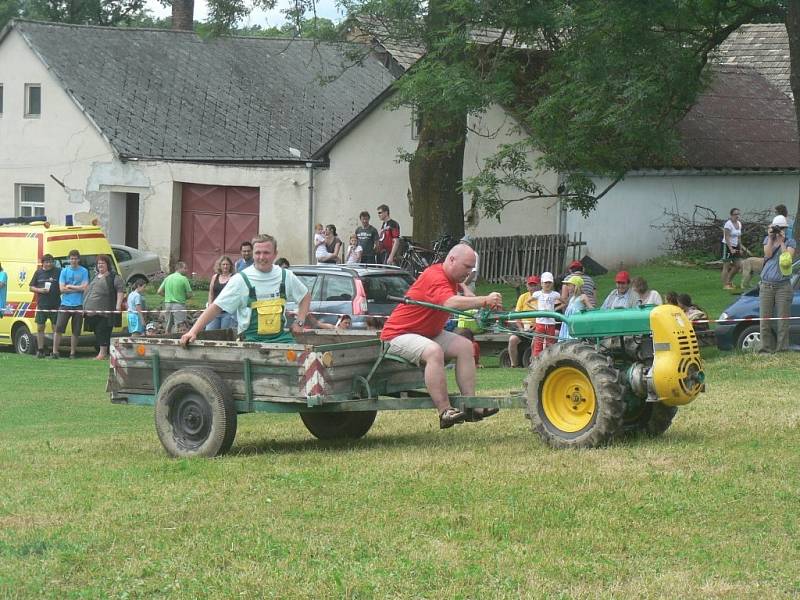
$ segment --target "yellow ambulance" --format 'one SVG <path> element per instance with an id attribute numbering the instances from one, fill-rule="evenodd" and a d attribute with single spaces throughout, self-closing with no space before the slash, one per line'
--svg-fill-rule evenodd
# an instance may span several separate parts
<path id="1" fill-rule="evenodd" d="M 119 268 L 109 243 L 101 229 L 96 225 L 63 226 L 53 225 L 45 221 L 22 222 L 25 218 L 0 219 L 0 262 L 8 278 L 7 302 L 0 323 L 0 346 L 13 345 L 17 353 L 33 355 L 36 351 L 36 326 L 35 321 L 36 295 L 29 290 L 30 281 L 36 270 L 41 267 L 41 257 L 49 252 L 54 258 L 54 266 L 61 268 L 68 265 L 68 252 L 76 248 L 81 254 L 80 262 L 90 272 L 90 278 L 94 277 L 96 257 L 101 254 L 109 255 L 113 263 L 115 271 L 119 274 Z M 94 334 L 82 332 L 81 344 L 94 343 Z M 45 331 L 46 339 L 52 339 L 52 327 L 48 320 Z M 69 325 L 63 339 L 68 343 L 71 333 Z"/>

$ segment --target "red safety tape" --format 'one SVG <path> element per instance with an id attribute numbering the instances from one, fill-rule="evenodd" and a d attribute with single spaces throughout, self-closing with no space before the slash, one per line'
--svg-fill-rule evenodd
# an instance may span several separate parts
<path id="1" fill-rule="evenodd" d="M 11 316 L 18 310 L 25 313 L 52 312 L 74 313 L 81 314 L 89 313 L 96 314 L 121 314 L 134 311 L 124 310 L 61 309 L 51 309 L 29 308 L 21 309 L 17 306 L 7 306 L 2 309 L 5 316 Z M 734 319 L 707 319 L 690 321 L 693 323 L 702 324 L 720 323 L 725 324 L 743 322 L 776 321 L 800 319 L 800 316 L 791 316 L 789 317 L 775 317 L 765 318 L 753 317 Z M 315 317 L 320 315 L 340 317 L 345 316 L 356 317 L 360 316 L 381 319 L 388 319 L 389 315 L 372 315 L 368 314 L 354 315 L 346 313 L 341 313 L 310 311 Z M 143 310 L 143 314 L 165 314 L 176 311 L 158 310 Z M 179 310 L 196 313 L 205 310 L 200 308 L 184 308 Z M 287 315 L 296 315 L 298 311 L 286 310 Z"/>

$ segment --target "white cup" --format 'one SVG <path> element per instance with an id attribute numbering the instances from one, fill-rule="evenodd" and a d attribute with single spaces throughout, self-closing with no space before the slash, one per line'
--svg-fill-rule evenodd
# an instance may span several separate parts
<path id="1" fill-rule="evenodd" d="M 44 283 L 44 288 L 47 292 L 48 291 L 51 289 L 51 282 L 48 281 Z"/>

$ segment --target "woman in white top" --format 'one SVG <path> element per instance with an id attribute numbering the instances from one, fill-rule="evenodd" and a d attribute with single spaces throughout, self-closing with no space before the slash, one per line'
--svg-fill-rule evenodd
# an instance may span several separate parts
<path id="1" fill-rule="evenodd" d="M 729 290 L 735 288 L 732 284 L 732 279 L 735 274 L 741 270 L 742 251 L 747 251 L 741 243 L 742 224 L 739 219 L 740 211 L 737 207 L 730 210 L 730 218 L 725 223 L 723 229 L 723 237 L 721 242 L 722 250 L 722 261 L 723 263 L 721 276 L 723 285 L 723 289 Z"/>

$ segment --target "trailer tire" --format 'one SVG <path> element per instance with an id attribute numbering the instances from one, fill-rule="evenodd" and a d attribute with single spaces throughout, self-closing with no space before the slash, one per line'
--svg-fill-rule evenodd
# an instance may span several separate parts
<path id="1" fill-rule="evenodd" d="M 626 419 L 624 426 L 625 434 L 630 436 L 642 434 L 651 437 L 656 437 L 663 434 L 670 427 L 679 407 L 668 406 L 660 402 L 650 402 L 644 404 L 641 412 L 634 418 Z"/>
<path id="2" fill-rule="evenodd" d="M 529 344 L 521 353 L 520 359 L 520 363 L 524 369 L 529 369 L 532 358 L 532 349 Z"/>
<path id="3" fill-rule="evenodd" d="M 230 449 L 236 434 L 237 424 L 237 413 L 230 389 L 223 379 L 210 369 L 198 368 L 184 368 L 173 373 L 166 378 L 158 393 L 155 405 L 155 423 L 158 436 L 163 446 L 169 455 L 180 458 L 197 457 L 211 458 L 225 453 Z"/>
<path id="4" fill-rule="evenodd" d="M 364 436 L 371 429 L 378 411 L 363 411 L 332 413 L 317 413 L 301 412 L 300 417 L 303 423 L 310 433 L 320 440 L 358 439 Z"/>
<path id="5" fill-rule="evenodd" d="M 531 365 L 527 379 L 526 396 L 532 427 L 547 444 L 555 448 L 594 448 L 608 444 L 622 432 L 624 407 L 623 388 L 618 381 L 618 371 L 613 368 L 610 357 L 581 341 L 567 341 L 548 346 Z"/>
<path id="6" fill-rule="evenodd" d="M 517 364 L 527 369 L 531 361 L 531 349 L 529 345 L 526 348 L 520 347 L 519 346 L 517 355 L 518 359 Z M 510 354 L 507 349 L 503 349 L 498 356 L 500 366 L 504 368 L 511 368 Z"/>

